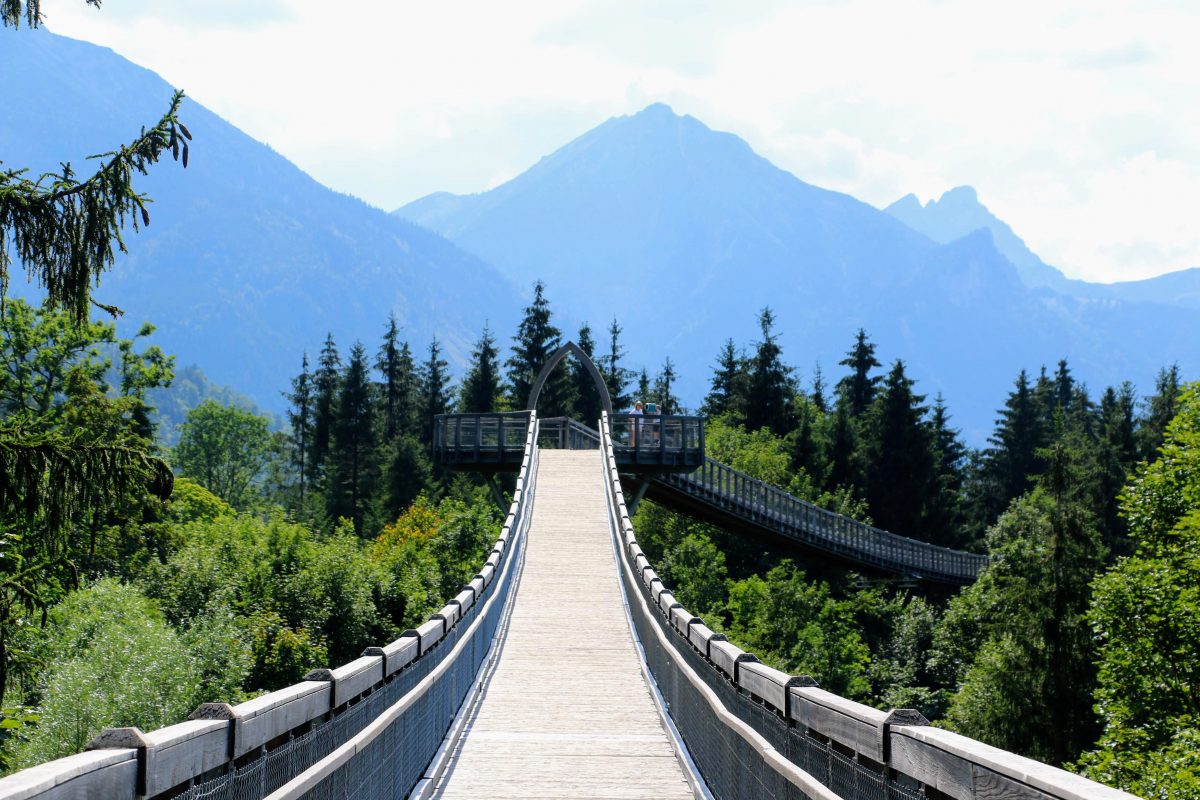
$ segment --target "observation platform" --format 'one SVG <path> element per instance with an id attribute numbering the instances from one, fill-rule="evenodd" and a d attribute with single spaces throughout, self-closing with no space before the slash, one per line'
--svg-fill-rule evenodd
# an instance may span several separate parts
<path id="1" fill-rule="evenodd" d="M 614 451 L 618 467 L 623 473 L 642 474 L 690 473 L 705 462 L 704 420 L 697 416 L 616 414 L 611 417 Z M 433 455 L 436 463 L 450 468 L 486 472 L 516 472 L 520 467 L 529 418 L 529 411 L 499 413 L 438 415 L 435 419 Z M 543 447 L 572 450 L 600 449 L 600 437 L 596 430 L 567 417 L 539 419 L 538 444 Z"/>

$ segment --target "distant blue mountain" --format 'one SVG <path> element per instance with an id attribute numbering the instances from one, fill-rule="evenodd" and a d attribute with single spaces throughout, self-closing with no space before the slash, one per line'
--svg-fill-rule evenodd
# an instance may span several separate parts
<path id="1" fill-rule="evenodd" d="M 942 392 L 971 442 L 982 443 L 1018 370 L 1069 359 L 1077 375 L 1095 388 L 1128 378 L 1148 388 L 1158 367 L 1176 360 L 1193 376 L 1200 365 L 1200 318 L 1186 310 L 1110 297 L 1081 297 L 1051 289 L 1057 272 L 1030 254 L 1017 266 L 1003 254 L 1021 241 L 1006 226 L 966 224 L 964 233 L 942 241 L 941 229 L 923 232 L 849 196 L 815 187 L 772 165 L 734 135 L 712 131 L 696 119 L 655 104 L 634 115 L 611 119 L 561 148 L 509 182 L 485 193 L 462 196 L 440 193 L 413 202 L 395 213 L 435 230 L 494 265 L 519 284 L 544 277 L 553 302 L 598 326 L 616 315 L 624 326 L 632 361 L 654 365 L 669 353 L 682 373 L 681 394 L 693 406 L 703 397 L 720 344 L 727 337 L 750 343 L 757 335 L 755 313 L 766 304 L 775 309 L 786 357 L 806 374 L 818 360 L 829 383 L 841 374 L 838 365 L 860 324 L 872 335 L 882 360 L 905 358 L 924 393 Z M 1040 276 L 1041 283 L 1031 288 L 1021 277 Z"/>
<path id="2" fill-rule="evenodd" d="M 923 204 L 910 193 L 884 210 L 915 230 L 940 243 L 948 243 L 981 228 L 990 230 L 997 249 L 1015 266 L 1023 282 L 1029 287 L 1048 287 L 1060 293 L 1083 298 L 1159 303 L 1187 308 L 1200 308 L 1200 268 L 1182 270 L 1143 280 L 1101 284 L 1067 278 L 1060 270 L 1047 264 L 1031 251 L 1006 223 L 994 216 L 978 199 L 975 189 L 968 186 L 960 186 L 945 192 L 940 199 Z"/>
<path id="3" fill-rule="evenodd" d="M 148 319 L 160 327 L 155 339 L 184 364 L 199 364 L 212 380 L 247 394 L 267 409 L 277 410 L 305 349 L 313 361 L 327 331 L 332 331 L 344 354 L 357 337 L 374 353 L 389 313 L 394 311 L 418 354 L 435 332 L 460 366 L 486 318 L 498 332 L 514 327 L 522 301 L 510 282 L 494 269 L 436 234 L 324 187 L 262 143 L 257 142 L 190 99 L 180 114 L 194 136 L 188 170 L 167 160 L 135 185 L 154 199 L 150 228 L 127 238 L 130 251 L 103 280 L 95 296 L 128 312 L 123 323 L 132 328 Z M 81 174 L 89 170 L 82 158 L 124 144 L 165 112 L 172 90 L 163 80 L 106 49 L 45 31 L 0 29 L 0 155 L 6 167 L 31 166 L 35 173 L 70 159 Z M 14 275 L 14 291 L 37 294 Z"/>

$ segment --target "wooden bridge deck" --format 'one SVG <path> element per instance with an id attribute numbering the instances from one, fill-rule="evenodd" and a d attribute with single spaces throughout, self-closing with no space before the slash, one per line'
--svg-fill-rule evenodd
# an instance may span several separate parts
<path id="1" fill-rule="evenodd" d="M 689 798 L 693 796 L 643 677 L 624 613 L 609 530 L 599 451 L 543 450 L 522 578 L 516 590 L 515 605 L 499 659 L 434 795 L 445 798 Z"/>

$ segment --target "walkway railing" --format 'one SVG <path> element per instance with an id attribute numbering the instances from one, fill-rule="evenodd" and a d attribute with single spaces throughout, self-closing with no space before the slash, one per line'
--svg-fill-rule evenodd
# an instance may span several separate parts
<path id="1" fill-rule="evenodd" d="M 950 549 L 895 534 L 819 507 L 711 459 L 706 459 L 700 468 L 691 473 L 657 476 L 650 496 L 668 502 L 686 498 L 741 521 L 786 537 L 850 563 L 923 580 L 955 584 L 972 584 L 987 562 L 987 556 Z"/>
<path id="2" fill-rule="evenodd" d="M 596 431 L 568 417 L 552 417 L 539 420 L 538 446 L 550 449 L 591 450 L 598 449 L 600 440 Z"/>
<path id="3" fill-rule="evenodd" d="M 638 544 L 625 504 L 606 421 L 602 422 L 606 475 L 622 572 L 636 628 L 654 678 L 693 760 L 713 793 L 722 798 L 793 798 L 909 800 L 952 798 L 959 800 L 1137 800 L 1131 795 L 1061 770 L 932 726 L 916 711 L 901 709 L 884 712 L 821 690 L 809 676 L 791 676 L 760 663 L 757 657 L 738 648 L 682 606 L 657 575 Z"/>
<path id="4" fill-rule="evenodd" d="M 43 764 L 0 779 L 0 800 L 62 800 L 66 798 L 222 800 L 306 798 L 402 798 L 419 783 L 444 739 L 488 651 L 515 582 L 514 569 L 524 545 L 537 486 L 536 415 L 529 414 L 530 426 L 521 421 L 522 462 L 510 510 L 494 548 L 473 580 L 428 621 L 385 646 L 368 648 L 362 657 L 340 667 L 313 671 L 305 681 L 237 705 L 204 704 L 187 721 L 145 734 L 136 728 L 108 729 L 91 742 L 87 752 Z"/>

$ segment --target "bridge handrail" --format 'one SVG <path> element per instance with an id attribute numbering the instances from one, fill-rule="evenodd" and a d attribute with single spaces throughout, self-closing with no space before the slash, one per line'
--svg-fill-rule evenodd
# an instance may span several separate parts
<path id="1" fill-rule="evenodd" d="M 784 525 L 801 529 L 811 537 L 821 538 L 830 550 L 852 550 L 856 553 L 874 553 L 876 558 L 890 566 L 901 565 L 919 571 L 918 575 L 934 576 L 946 575 L 973 580 L 987 563 L 987 555 L 968 553 L 903 536 L 825 509 L 710 458 L 706 458 L 699 470 L 684 474 L 672 474 L 655 478 L 692 495 L 714 495 L 739 501 L 753 514 L 775 526 Z"/>
<path id="2" fill-rule="evenodd" d="M 738 703 L 725 703 L 725 707 L 769 742 L 772 753 L 806 752 L 791 746 L 788 737 L 807 737 L 854 752 L 856 757 L 846 769 L 868 770 L 872 764 L 883 781 L 894 772 L 949 797 L 971 800 L 998 797 L 1034 797 L 1058 800 L 1138 800 L 1134 796 L 1052 766 L 990 746 L 970 738 L 932 726 L 915 710 L 900 709 L 884 712 L 820 689 L 809 676 L 791 676 L 760 663 L 757 657 L 733 645 L 679 603 L 658 576 L 638 544 L 624 501 L 611 442 L 606 436 L 604 451 L 609 490 L 620 517 L 614 532 L 619 535 L 618 550 L 638 595 L 650 612 L 655 637 L 661 639 L 672 662 L 690 664 L 710 688 L 722 689 Z M 670 711 L 686 743 L 689 732 L 677 717 L 686 711 L 673 703 Z M 889 796 L 908 796 L 901 785 L 892 785 Z M 602 420 L 602 437 L 607 431 L 607 419 Z M 771 768 L 779 768 L 769 759 L 763 758 Z M 706 765 L 697 757 L 702 774 Z"/>
<path id="3" fill-rule="evenodd" d="M 0 779 L 0 800 L 58 800 L 69 796 L 136 800 L 166 796 L 192 800 L 210 796 L 219 782 L 236 782 L 238 797 L 264 797 L 273 791 L 290 798 L 300 778 L 326 777 L 356 757 L 385 726 L 421 700 L 446 672 L 466 665 L 476 672 L 512 586 L 513 555 L 520 552 L 529 522 L 536 485 L 536 414 L 529 414 L 521 468 L 510 509 L 492 551 L 473 580 L 427 621 L 383 647 L 368 647 L 363 656 L 341 667 L 311 671 L 302 682 L 233 706 L 223 703 L 204 703 L 184 722 L 146 733 L 136 728 L 109 728 L 89 742 L 87 751 L 25 769 Z M 420 760 L 404 761 L 404 795 L 418 782 L 443 739 L 463 698 L 441 703 L 434 714 L 425 708 L 425 720 L 436 717 L 428 742 L 421 742 Z M 449 691 L 465 693 L 471 681 L 457 674 Z M 280 769 L 265 766 L 274 753 L 283 753 Z M 294 743 L 311 741 L 313 745 L 289 750 Z M 489 632 L 488 642 L 480 642 L 479 632 Z M 467 649 L 476 663 L 460 658 Z M 381 698 L 388 703 L 376 714 Z"/>
<path id="4" fill-rule="evenodd" d="M 729 736 L 738 737 L 766 766 L 810 800 L 843 800 L 839 796 L 774 748 L 768 740 L 724 705 L 721 700 L 684 660 L 676 654 L 658 626 L 652 626 L 658 645 L 673 657 L 677 668 L 699 698 L 703 699 L 710 711 L 711 721 L 725 728 Z M 637 607 L 629 609 L 635 620 L 635 631 L 642 628 L 637 623 L 638 617 L 647 618 L 651 613 L 645 597 L 637 588 L 626 544 L 635 540 L 621 485 L 607 413 L 601 417 L 601 436 L 604 461 L 602 466 L 608 499 L 611 531 L 620 557 L 619 567 L 628 595 L 634 596 L 627 601 Z M 718 786 L 718 796 L 733 796 L 729 790 L 749 790 L 749 797 L 758 797 L 751 775 L 761 771 L 738 761 L 735 766 L 747 774 L 734 775 L 730 770 L 719 776 L 723 785 Z M 653 649 L 654 643 L 641 638 L 644 652 Z M 705 758 L 695 758 L 703 776 Z M 687 733 L 679 730 L 686 743 Z M 669 714 L 674 706 L 667 704 Z M 653 667 L 648 658 L 647 662 L 653 672 Z"/>

